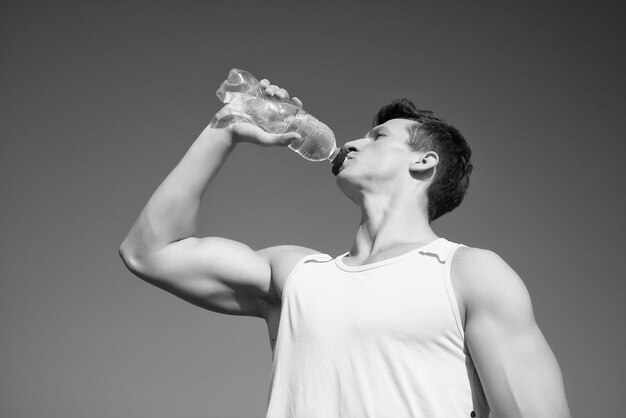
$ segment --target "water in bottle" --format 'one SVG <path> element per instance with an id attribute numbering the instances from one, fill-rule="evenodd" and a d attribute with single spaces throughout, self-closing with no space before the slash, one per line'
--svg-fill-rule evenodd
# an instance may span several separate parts
<path id="1" fill-rule="evenodd" d="M 221 85 L 216 93 L 219 99 L 231 108 L 233 114 L 226 119 L 212 119 L 210 126 L 214 128 L 224 128 L 238 122 L 245 122 L 255 124 L 270 133 L 277 134 L 297 132 L 302 138 L 291 143 L 289 147 L 304 158 L 311 161 L 319 161 L 330 160 L 333 165 L 333 173 L 336 175 L 345 157 L 345 152 L 337 147 L 334 134 L 329 127 L 308 113 L 291 101 L 266 96 L 257 80 L 253 75 L 246 71 L 234 68 L 229 73 L 228 77 Z"/>

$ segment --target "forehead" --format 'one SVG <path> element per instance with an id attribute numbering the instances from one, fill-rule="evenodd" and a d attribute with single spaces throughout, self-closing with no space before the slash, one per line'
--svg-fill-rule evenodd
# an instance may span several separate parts
<path id="1" fill-rule="evenodd" d="M 411 127 L 418 123 L 417 121 L 406 119 L 392 119 L 388 121 L 373 128 L 370 132 L 387 131 L 391 133 L 400 135 L 405 134 L 409 135 Z"/>

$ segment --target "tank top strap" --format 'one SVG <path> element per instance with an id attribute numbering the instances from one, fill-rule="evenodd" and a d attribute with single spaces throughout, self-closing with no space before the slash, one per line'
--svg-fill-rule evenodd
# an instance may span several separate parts
<path id="1" fill-rule="evenodd" d="M 453 313 L 459 335 L 464 341 L 464 329 L 460 313 L 456 294 L 452 285 L 451 272 L 452 263 L 454 255 L 458 249 L 466 246 L 462 244 L 452 242 L 447 240 L 443 240 L 441 252 L 442 257 L 445 263 L 445 269 L 444 278 L 446 290 L 451 309 Z"/>
<path id="2" fill-rule="evenodd" d="M 283 286 L 282 295 L 285 295 L 288 287 L 293 278 L 298 272 L 302 267 L 305 264 L 310 261 L 323 262 L 331 261 L 333 259 L 330 255 L 322 253 L 317 253 L 315 254 L 311 254 L 303 257 L 297 262 L 288 275 Z"/>

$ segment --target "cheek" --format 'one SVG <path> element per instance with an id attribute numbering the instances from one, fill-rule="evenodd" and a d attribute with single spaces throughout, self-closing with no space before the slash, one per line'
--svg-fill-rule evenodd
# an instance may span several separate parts
<path id="1" fill-rule="evenodd" d="M 391 152 L 387 149 L 382 150 L 378 150 L 374 145 L 365 150 L 353 161 L 349 161 L 346 167 L 350 173 L 358 174 L 359 177 L 366 178 L 396 178 L 402 173 L 408 171 L 406 153 L 396 152 Z"/>
<path id="2" fill-rule="evenodd" d="M 371 166 L 376 168 L 380 171 L 388 172 L 389 171 L 398 171 L 405 163 L 404 159 L 400 156 L 393 154 L 384 153 L 374 154 L 372 159 L 369 161 Z"/>

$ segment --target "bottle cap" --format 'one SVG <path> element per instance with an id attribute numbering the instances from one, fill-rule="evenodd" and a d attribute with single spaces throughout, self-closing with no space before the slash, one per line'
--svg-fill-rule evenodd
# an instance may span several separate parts
<path id="1" fill-rule="evenodd" d="M 341 149 L 332 161 L 332 173 L 336 176 L 339 174 L 340 168 L 344 161 L 347 155 L 346 151 L 343 149 Z"/>

